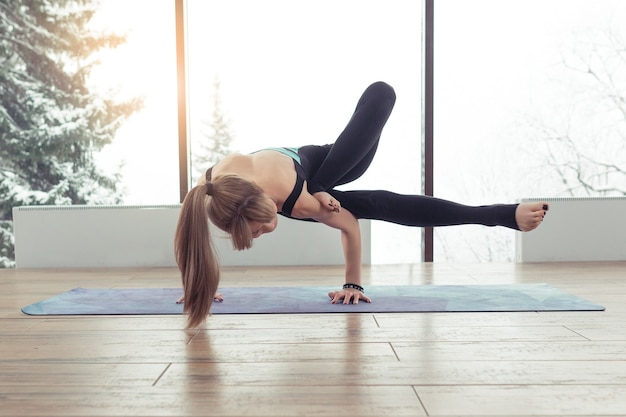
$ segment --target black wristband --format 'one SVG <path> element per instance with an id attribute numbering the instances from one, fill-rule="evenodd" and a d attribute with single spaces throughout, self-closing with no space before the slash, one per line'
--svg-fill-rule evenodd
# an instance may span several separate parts
<path id="1" fill-rule="evenodd" d="M 347 283 L 343 285 L 343 289 L 349 289 L 347 288 L 355 289 L 363 293 L 364 293 L 364 288 L 357 284 Z"/>

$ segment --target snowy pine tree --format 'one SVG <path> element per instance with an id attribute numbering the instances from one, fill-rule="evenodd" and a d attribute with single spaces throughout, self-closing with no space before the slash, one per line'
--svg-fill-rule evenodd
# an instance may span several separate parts
<path id="1" fill-rule="evenodd" d="M 91 70 L 97 63 L 93 53 L 106 48 L 114 48 L 124 42 L 124 36 L 108 33 L 93 33 L 87 26 L 99 6 L 94 0 L 0 0 L 0 246 L 0 266 L 11 266 L 13 256 L 12 207 L 25 205 L 62 204 L 109 204 L 119 202 L 121 196 L 117 188 L 118 178 L 105 176 L 95 164 L 94 154 L 112 141 L 121 123 L 142 106 L 141 100 L 135 99 L 123 102 L 89 91 L 87 81 Z"/>
<path id="2" fill-rule="evenodd" d="M 214 82 L 213 111 L 211 121 L 204 124 L 205 129 L 202 132 L 202 137 L 198 144 L 192 149 L 193 157 L 192 163 L 193 171 L 193 178 L 199 178 L 207 169 L 232 152 L 231 147 L 233 136 L 230 131 L 230 125 L 223 112 L 220 93 L 220 82 L 216 79 Z"/>

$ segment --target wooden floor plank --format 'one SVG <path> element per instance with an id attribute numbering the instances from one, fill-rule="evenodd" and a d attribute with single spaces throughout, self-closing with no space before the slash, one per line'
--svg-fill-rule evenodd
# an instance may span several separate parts
<path id="1" fill-rule="evenodd" d="M 21 349 L 2 349 L 1 363 L 26 361 L 30 362 L 124 363 L 221 362 L 239 362 L 243 363 L 259 361 L 269 362 L 300 361 L 398 361 L 390 343 L 349 343 L 345 342 L 303 343 L 227 343 L 196 337 L 189 343 L 190 337 L 185 331 L 165 331 L 155 332 L 137 331 L 112 334 L 98 331 L 99 332 L 67 333 L 60 337 L 54 333 L 36 333 L 25 335 L 13 333 L 3 333 L 7 340 L 19 338 L 23 344 Z M 240 332 L 240 336 L 233 340 L 244 340 L 246 333 Z"/>
<path id="2" fill-rule="evenodd" d="M 597 360 L 626 361 L 626 351 L 624 341 L 603 341 L 599 342 L 587 341 L 560 341 L 550 340 L 548 341 L 516 342 L 460 342 L 448 343 L 426 342 L 404 343 L 392 343 L 393 349 L 400 361 L 502 361 L 557 361 L 561 360 L 572 361 L 593 361 Z"/>
<path id="3" fill-rule="evenodd" d="M 424 385 L 547 385 L 606 384 L 626 386 L 626 362 L 622 361 L 435 361 L 420 360 L 416 361 L 362 363 L 346 361 L 338 364 L 333 362 L 231 363 L 198 363 L 172 364 L 158 383 L 167 386 L 174 386 L 190 383 L 194 384 L 247 385 L 261 386 L 280 385 L 291 386 L 324 385 L 350 386 L 359 385 L 389 386 Z"/>
<path id="4" fill-rule="evenodd" d="M 418 386 L 416 390 L 430 416 L 585 416 L 623 416 L 626 412 L 626 386 L 606 385 L 570 385 L 566 390 L 558 386 L 533 386 L 505 385 L 499 386 L 487 385 L 485 386 L 454 386 L 436 387 Z"/>
<path id="5" fill-rule="evenodd" d="M 328 386 L 272 386 L 260 387 L 238 386 L 211 386 L 190 384 L 176 387 L 147 387 L 129 389 L 109 387 L 78 386 L 64 389 L 53 386 L 19 387 L 10 387 L 3 389 L 0 416 L 46 416 L 50 417 L 65 416 L 153 416 L 282 417 L 304 416 L 317 417 L 332 417 L 426 416 L 424 410 L 412 387 Z"/>
<path id="6" fill-rule="evenodd" d="M 353 328 L 305 329 L 292 329 L 288 333 L 277 329 L 266 329 L 262 332 L 211 329 L 202 331 L 207 333 L 207 338 L 216 341 L 213 343 L 294 343 L 300 341 L 308 343 L 321 343 L 331 340 L 341 340 L 347 343 L 369 343 L 431 341 L 448 342 L 471 341 L 516 341 L 567 340 L 585 340 L 584 337 L 562 326 L 548 326 L 492 327 L 471 327 L 413 328 L 371 329 Z"/>
<path id="7" fill-rule="evenodd" d="M 114 364 L 92 363 L 70 363 L 51 360 L 46 362 L 38 361 L 25 361 L 16 363 L 6 362 L 1 363 L 2 369 L 0 376 L 0 387 L 13 387 L 20 386 L 24 387 L 47 386 L 55 385 L 69 388 L 79 386 L 114 387 L 118 386 L 135 387 L 143 387 L 153 385 L 167 368 L 169 364 L 155 363 L 118 363 Z"/>

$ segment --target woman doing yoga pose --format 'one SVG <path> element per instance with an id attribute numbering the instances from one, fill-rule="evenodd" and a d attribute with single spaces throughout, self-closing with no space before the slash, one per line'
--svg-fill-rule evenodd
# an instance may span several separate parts
<path id="1" fill-rule="evenodd" d="M 273 231 L 277 225 L 277 213 L 294 219 L 313 220 L 340 230 L 345 262 L 345 283 L 342 289 L 329 293 L 332 303 L 370 302 L 361 285 L 361 238 L 358 219 L 380 220 L 408 226 L 429 227 L 471 224 L 506 227 L 528 232 L 539 226 L 548 208 L 545 203 L 468 206 L 423 195 L 403 195 L 381 190 L 369 191 L 338 191 L 335 187 L 356 180 L 366 171 L 375 154 L 382 131 L 395 103 L 395 92 L 387 83 L 378 82 L 369 86 L 362 95 L 348 124 L 333 144 L 318 146 L 313 145 L 296 148 L 269 148 L 247 155 L 230 155 L 209 169 L 199 184 L 190 190 L 183 202 L 175 236 L 175 254 L 182 277 L 184 311 L 188 316 L 187 327 L 195 327 L 206 319 L 214 298 L 221 302 L 221 295 L 217 294 L 220 272 L 212 246 L 207 219 L 220 229 L 230 234 L 235 249 L 242 250 L 250 248 L 254 239 Z"/>

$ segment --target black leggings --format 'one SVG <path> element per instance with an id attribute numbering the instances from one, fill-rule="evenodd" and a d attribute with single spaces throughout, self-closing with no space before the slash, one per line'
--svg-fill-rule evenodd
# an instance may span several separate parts
<path id="1" fill-rule="evenodd" d="M 302 147 L 298 150 L 307 179 L 307 188 L 311 194 L 321 191 L 326 191 L 338 200 L 343 208 L 351 212 L 356 218 L 379 220 L 410 226 L 427 227 L 469 224 L 478 224 L 488 226 L 503 226 L 519 230 L 515 217 L 516 204 L 480 206 L 468 206 L 432 197 L 420 195 L 403 195 L 381 190 L 367 191 L 336 191 L 334 187 L 351 182 L 360 177 L 368 168 L 375 154 L 383 128 L 392 111 L 396 96 L 392 87 L 381 81 L 369 86 L 362 95 L 349 122 L 334 144 L 321 146 L 312 145 Z"/>

